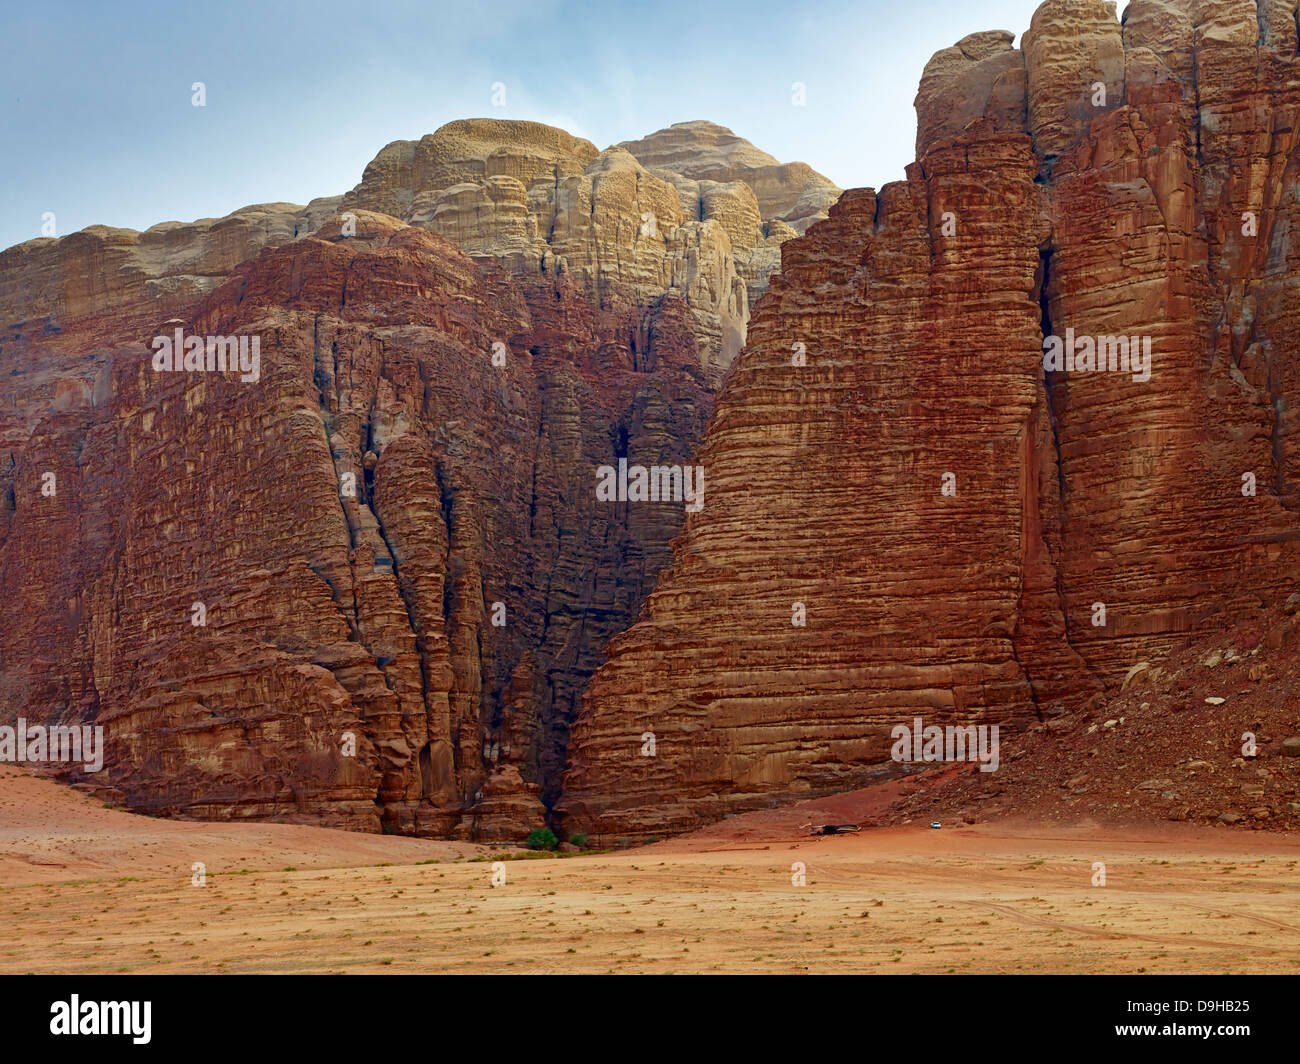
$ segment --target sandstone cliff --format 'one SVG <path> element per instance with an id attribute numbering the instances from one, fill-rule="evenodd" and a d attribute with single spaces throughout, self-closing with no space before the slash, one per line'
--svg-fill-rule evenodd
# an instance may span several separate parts
<path id="1" fill-rule="evenodd" d="M 707 122 L 686 123 L 600 152 L 589 142 L 535 122 L 473 119 L 451 123 L 417 142 L 401 141 L 388 145 L 367 167 L 360 184 L 343 198 L 343 207 L 384 212 L 449 238 L 474 258 L 500 261 L 524 283 L 548 283 L 552 276 L 572 275 L 597 311 L 617 314 L 670 291 L 682 296 L 705 343 L 701 361 L 715 385 L 743 343 L 751 306 L 779 261 L 779 244 L 825 213 L 840 191 L 804 163 L 783 165 L 724 128 Z"/>
<path id="2" fill-rule="evenodd" d="M 55 328 L 87 317 L 147 307 L 154 312 L 184 308 L 210 292 L 239 264 L 268 246 L 283 243 L 314 231 L 334 214 L 341 197 L 317 199 L 306 207 L 282 203 L 249 206 L 220 219 L 204 219 L 191 223 L 163 222 L 141 233 L 128 229 L 93 226 L 67 237 L 34 239 L 0 252 L 0 322 L 10 341 L 37 327 Z"/>
<path id="3" fill-rule="evenodd" d="M 632 622 L 683 521 L 683 503 L 609 504 L 595 499 L 595 469 L 622 457 L 641 463 L 684 463 L 709 418 L 714 382 L 745 336 L 749 289 L 767 278 L 737 274 L 733 252 L 772 248 L 791 232 L 737 228 L 726 205 L 755 195 L 734 181 L 687 221 L 676 188 L 618 147 L 604 152 L 547 126 L 473 121 L 380 153 L 356 191 L 343 198 L 246 208 L 224 219 L 134 231 L 96 228 L 58 240 L 31 241 L 0 255 L 0 653 L 0 722 L 95 722 L 107 732 L 106 782 L 133 808 L 163 814 L 316 820 L 362 829 L 517 840 L 542 821 L 557 793 L 576 703 L 608 640 Z M 260 374 L 155 371 L 150 339 L 179 330 L 185 335 L 258 337 Z M 481 211 L 478 195 L 508 195 Z"/>
<path id="4" fill-rule="evenodd" d="M 386 216 L 358 211 L 356 236 L 343 238 L 337 223 L 246 262 L 183 319 L 156 325 L 155 331 L 260 338 L 261 375 L 158 372 L 138 347 L 113 349 L 92 392 L 72 396 L 40 422 L 6 469 L 0 560 L 6 619 L 0 636 L 1 690 L 10 716 L 92 721 L 106 728 L 109 780 L 138 810 L 195 815 L 307 818 L 374 830 L 516 838 L 543 821 L 542 790 L 557 786 L 573 703 L 606 640 L 630 621 L 681 520 L 681 504 L 614 508 L 594 500 L 593 470 L 619 452 L 680 462 L 710 413 L 696 342 L 678 302 L 663 305 L 640 368 L 595 330 L 581 292 L 557 279 L 544 313 L 534 313 L 507 274 L 482 270 L 445 240 Z M 75 337 L 58 334 L 27 342 L 32 361 L 53 361 Z M 58 490 L 41 493 L 47 471 Z"/>
<path id="5" fill-rule="evenodd" d="M 917 97 L 917 160 L 902 183 L 845 193 L 825 220 L 782 248 L 782 271 L 755 309 L 747 348 L 731 371 L 700 454 L 710 482 L 709 505 L 689 522 L 637 625 L 613 642 L 610 661 L 593 677 L 573 739 L 562 810 L 568 827 L 615 832 L 682 830 L 737 809 L 865 782 L 889 770 L 890 727 L 919 715 L 929 723 L 998 723 L 1008 728 L 1084 707 L 1130 668 L 1266 604 L 1294 583 L 1298 450 L 1293 441 L 1296 358 L 1296 116 L 1300 93 L 1294 2 L 1133 0 L 1122 26 L 1111 2 L 1050 0 L 1039 8 L 1018 50 L 1007 32 L 973 34 L 927 64 Z M 1075 335 L 1151 342 L 1150 376 L 1078 367 L 1045 374 L 1043 339 Z M 642 756 L 644 731 L 656 734 L 656 756 Z"/>

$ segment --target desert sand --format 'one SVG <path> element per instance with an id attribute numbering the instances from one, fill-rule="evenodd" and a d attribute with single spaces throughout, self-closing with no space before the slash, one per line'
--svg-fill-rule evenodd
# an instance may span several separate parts
<path id="1" fill-rule="evenodd" d="M 494 849 L 466 844 L 369 835 L 304 826 L 161 821 L 106 808 L 83 793 L 0 767 L 0 915 L 12 930 L 0 947 L 0 971 L 7 973 L 347 972 L 520 973 L 1090 972 L 1221 973 L 1300 971 L 1300 837 L 1171 823 L 1145 828 L 1083 822 L 1070 826 L 1014 820 L 930 828 L 926 823 L 867 829 L 856 835 L 810 839 L 802 824 L 863 818 L 889 800 L 889 792 L 859 792 L 738 817 L 687 836 L 615 853 L 524 859 L 520 850 L 505 857 L 506 884 L 492 887 Z M 1105 863 L 1106 885 L 1093 886 L 1095 861 Z M 806 885 L 792 884 L 793 863 L 805 865 Z M 207 867 L 203 886 L 192 885 L 196 860 Z"/>

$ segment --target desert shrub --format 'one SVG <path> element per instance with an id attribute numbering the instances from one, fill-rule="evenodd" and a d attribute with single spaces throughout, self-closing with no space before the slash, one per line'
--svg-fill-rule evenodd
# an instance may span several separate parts
<path id="1" fill-rule="evenodd" d="M 557 838 L 553 832 L 544 827 L 532 830 L 528 835 L 527 844 L 530 849 L 537 850 L 554 850 L 558 844 Z"/>

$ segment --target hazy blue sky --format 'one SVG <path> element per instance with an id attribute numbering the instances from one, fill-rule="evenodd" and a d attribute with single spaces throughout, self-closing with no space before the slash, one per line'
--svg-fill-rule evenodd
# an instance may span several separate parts
<path id="1" fill-rule="evenodd" d="M 845 188 L 896 180 L 913 156 L 915 91 L 922 67 L 933 52 L 978 29 L 1025 30 L 1038 0 L 643 0 L 494 0 L 490 3 L 389 0 L 362 3 L 219 0 L 121 3 L 0 0 L 0 128 L 5 146 L 0 248 L 40 235 L 42 213 L 54 211 L 60 236 L 97 223 L 143 229 L 156 222 L 222 215 L 252 202 L 305 202 L 352 188 L 369 160 L 391 140 L 418 138 L 452 119 L 480 116 L 531 119 L 558 125 L 603 147 L 682 121 L 705 118 L 729 127 L 783 161 L 804 160 Z M 206 83 L 206 107 L 191 106 L 191 84 Z M 806 84 L 807 106 L 791 105 L 793 82 Z M 492 84 L 506 86 L 506 107 L 492 106 Z"/>

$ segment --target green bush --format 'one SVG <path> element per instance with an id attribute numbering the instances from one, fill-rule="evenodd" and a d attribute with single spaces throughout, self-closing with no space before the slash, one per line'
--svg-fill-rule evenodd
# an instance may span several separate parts
<path id="1" fill-rule="evenodd" d="M 588 842 L 588 838 L 586 834 L 582 833 L 570 834 L 569 840 L 570 844 L 582 849 L 587 847 Z"/>
<path id="2" fill-rule="evenodd" d="M 528 836 L 527 844 L 530 849 L 537 850 L 554 850 L 559 843 L 554 833 L 547 828 L 538 828 L 531 831 Z"/>

